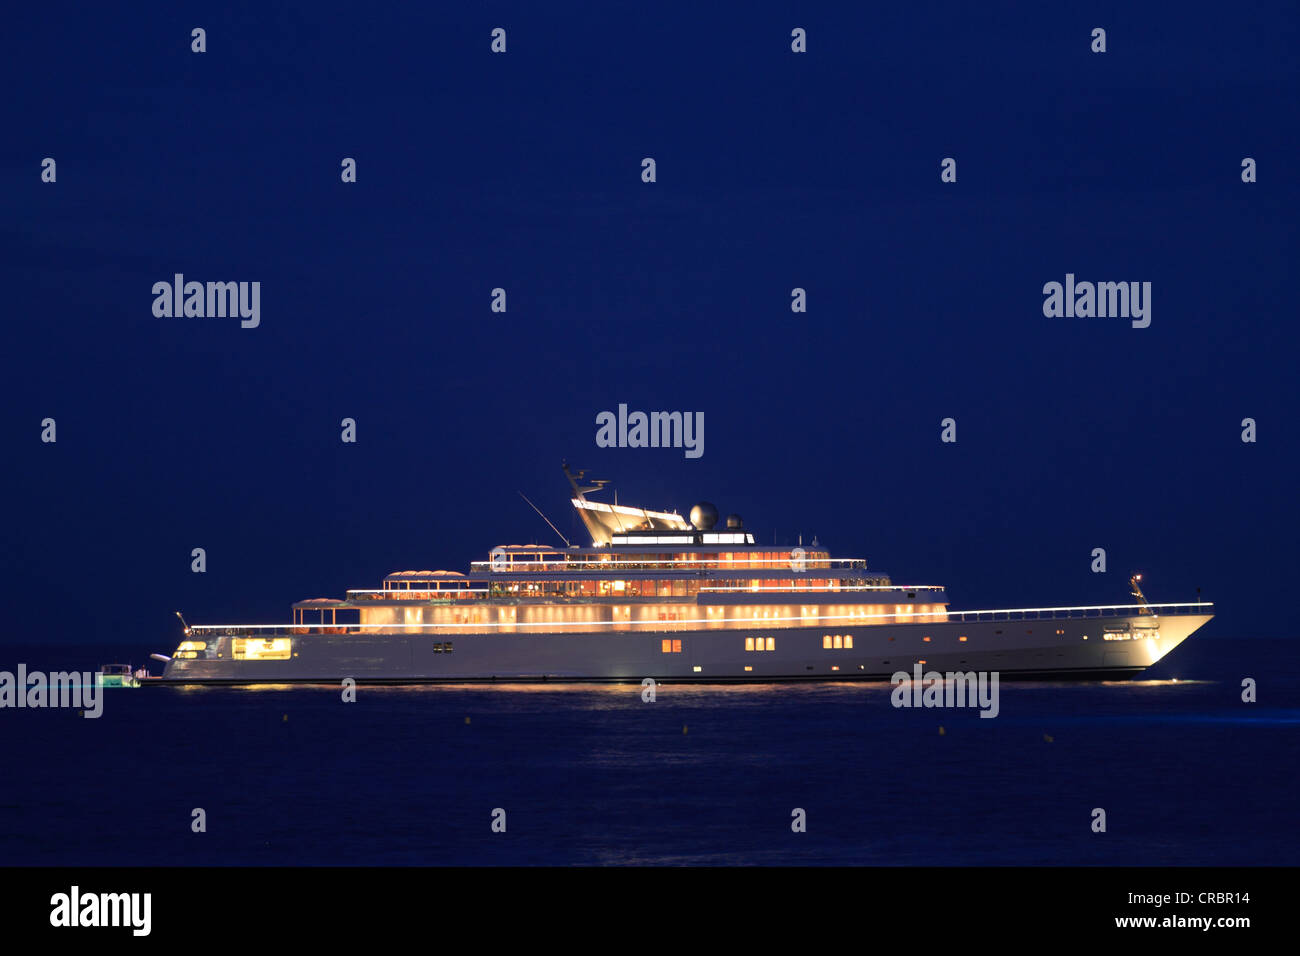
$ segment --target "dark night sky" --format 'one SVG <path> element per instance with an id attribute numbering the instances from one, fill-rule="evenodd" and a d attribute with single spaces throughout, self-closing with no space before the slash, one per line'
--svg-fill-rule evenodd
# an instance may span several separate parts
<path id="1" fill-rule="evenodd" d="M 142 653 L 175 646 L 174 608 L 196 623 L 287 621 L 289 602 L 369 586 L 400 568 L 465 568 L 498 543 L 556 540 L 516 493 L 522 490 L 571 533 L 561 457 L 612 480 L 624 502 L 686 510 L 701 497 L 742 515 L 765 542 L 804 534 L 908 582 L 947 584 L 955 608 L 1126 602 L 1128 571 L 1144 570 L 1151 601 L 1216 600 L 1215 635 L 1282 635 L 1278 603 L 1293 591 L 1296 518 L 1297 11 L 1293 3 L 1178 5 L 1176 13 L 1133 10 L 1131 3 L 826 5 L 573 4 L 403 5 L 403 12 L 332 2 L 266 12 L 262 6 L 135 4 L 93 10 L 29 4 L 6 13 L 0 173 L 7 310 L 3 409 L 5 641 L 138 640 Z M 154 318 L 151 286 L 179 271 L 192 279 L 261 281 L 261 327 L 245 331 L 235 319 Z M 594 416 L 618 407 L 704 412 L 705 455 L 690 462 L 679 450 L 597 449 Z M 1139 331 L 1122 319 L 1044 318 L 1041 287 L 1065 277 L 1152 282 L 1152 326 Z M 1107 548 L 1110 573 L 1089 572 L 1092 548 Z M 808 29 L 809 53 L 790 53 L 792 27 Z M 207 549 L 208 574 L 189 573 L 191 548 Z M 191 27 L 207 28 L 208 53 L 190 53 Z M 1089 52 L 1092 27 L 1108 29 L 1108 53 Z M 939 421 L 957 419 L 958 444 L 941 445 Z M 358 183 L 340 183 L 342 157 L 357 158 Z M 1240 182 L 1242 157 L 1258 160 L 1259 183 Z M 808 289 L 808 314 L 789 311 L 794 286 Z M 939 182 L 944 156 L 958 159 L 958 183 Z M 341 418 L 358 420 L 358 443 L 339 441 Z M 495 26 L 508 30 L 508 53 L 488 52 Z M 1242 418 L 1258 420 L 1259 443 L 1240 441 Z M 44 156 L 57 159 L 57 184 L 39 182 Z M 495 286 L 508 290 L 508 313 L 488 310 Z M 658 160 L 658 183 L 640 182 L 644 156 Z M 58 443 L 40 443 L 44 417 L 57 419 Z"/>

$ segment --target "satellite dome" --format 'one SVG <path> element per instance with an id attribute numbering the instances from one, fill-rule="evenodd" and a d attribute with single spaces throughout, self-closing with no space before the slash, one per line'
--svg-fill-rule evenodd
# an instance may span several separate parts
<path id="1" fill-rule="evenodd" d="M 740 515 L 732 514 L 726 518 L 726 525 L 728 529 L 738 530 L 743 528 L 743 521 Z"/>
<path id="2" fill-rule="evenodd" d="M 700 502 L 691 509 L 690 520 L 692 526 L 698 530 L 709 530 L 714 527 L 718 519 L 718 512 L 715 506 L 708 502 Z"/>

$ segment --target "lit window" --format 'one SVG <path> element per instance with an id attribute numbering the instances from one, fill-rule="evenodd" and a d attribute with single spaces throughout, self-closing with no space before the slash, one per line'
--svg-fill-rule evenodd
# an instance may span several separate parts
<path id="1" fill-rule="evenodd" d="M 745 671 L 748 672 L 752 671 L 752 666 L 748 665 L 747 664 L 744 668 Z"/>
<path id="2" fill-rule="evenodd" d="M 692 668 L 694 672 L 698 673 L 702 671 L 702 667 L 700 665 L 696 665 Z"/>
<path id="3" fill-rule="evenodd" d="M 837 671 L 839 670 L 839 666 L 837 665 L 832 665 L 831 670 L 833 671 Z"/>
<path id="4" fill-rule="evenodd" d="M 662 649 L 662 653 L 672 653 L 672 641 L 669 639 L 665 639 L 661 641 Z"/>
<path id="5" fill-rule="evenodd" d="M 843 640 L 842 635 L 834 635 L 833 640 L 833 648 L 842 648 L 843 644 Z"/>
<path id="6" fill-rule="evenodd" d="M 823 649 L 830 649 L 832 646 L 832 639 L 830 635 L 824 635 L 823 640 Z"/>
<path id="7" fill-rule="evenodd" d="M 745 651 L 754 651 L 754 637 L 745 637 Z"/>
<path id="8" fill-rule="evenodd" d="M 237 659 L 256 660 L 289 659 L 291 655 L 291 638 L 269 638 L 265 639 L 243 638 L 235 638 L 232 642 L 232 656 Z"/>
<path id="9" fill-rule="evenodd" d="M 931 637 L 929 636 L 923 636 L 923 642 L 931 642 Z"/>
<path id="10" fill-rule="evenodd" d="M 853 649 L 853 635 L 845 635 L 844 642 L 844 647 L 847 649 Z"/>
<path id="11" fill-rule="evenodd" d="M 682 640 L 672 640 L 672 649 L 673 653 L 680 653 L 682 649 Z"/>
<path id="12" fill-rule="evenodd" d="M 775 647 L 774 637 L 766 637 L 766 651 L 774 651 Z"/>

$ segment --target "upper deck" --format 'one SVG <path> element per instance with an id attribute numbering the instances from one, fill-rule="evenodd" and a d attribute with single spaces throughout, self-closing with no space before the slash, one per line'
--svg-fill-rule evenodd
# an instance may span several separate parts
<path id="1" fill-rule="evenodd" d="M 589 501 L 584 494 L 604 484 L 583 488 L 566 468 L 576 496 L 571 503 L 593 537 L 591 546 L 522 544 L 493 547 L 486 560 L 472 561 L 468 574 L 452 571 L 398 571 L 387 576 L 379 588 L 349 590 L 344 600 L 315 599 L 294 604 L 295 622 L 310 610 L 337 621 L 338 610 L 401 604 L 442 606 L 542 604 L 749 605 L 824 604 L 845 602 L 895 605 L 917 603 L 933 609 L 948 603 L 940 586 L 895 586 L 886 574 L 869 570 L 863 557 L 834 557 L 815 541 L 810 547 L 760 545 L 738 516 L 728 516 L 724 529 L 716 529 L 717 510 L 705 502 L 692 509 L 690 523 L 677 514 Z"/>
<path id="2" fill-rule="evenodd" d="M 894 590 L 888 575 L 870 571 L 862 558 L 835 558 L 822 549 L 767 549 L 757 546 L 691 545 L 689 552 L 673 546 L 641 545 L 559 549 L 536 545 L 511 545 L 495 547 L 486 560 L 472 562 L 469 575 L 451 571 L 398 571 L 387 576 L 379 589 L 349 589 L 348 600 L 365 602 L 416 601 L 451 602 L 513 596 L 598 597 L 602 596 L 681 597 L 704 591 L 726 592 L 819 591 L 868 588 Z"/>

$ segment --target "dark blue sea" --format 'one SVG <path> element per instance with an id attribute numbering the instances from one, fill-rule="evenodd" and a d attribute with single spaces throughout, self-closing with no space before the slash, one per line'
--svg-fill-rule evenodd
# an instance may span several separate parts
<path id="1" fill-rule="evenodd" d="M 361 687 L 353 704 L 335 688 L 189 689 L 162 687 L 105 691 L 104 716 L 89 721 L 68 710 L 0 710 L 0 865 L 710 864 L 965 865 L 1294 865 L 1300 862 L 1294 778 L 1300 715 L 1297 640 L 1192 639 L 1140 680 L 1102 683 L 1003 683 L 998 718 L 980 719 L 976 711 L 895 709 L 887 685 L 660 686 L 655 703 L 642 703 L 639 686 L 542 685 Z M 116 658 L 140 663 L 139 648 L 0 646 L 0 669 L 91 669 Z M 1257 681 L 1258 702 L 1241 702 L 1241 681 Z M 1107 811 L 1106 833 L 1091 831 L 1093 808 Z M 806 833 L 791 832 L 793 809 L 806 812 Z M 206 833 L 191 830 L 193 809 L 206 811 Z M 491 831 L 496 808 L 505 810 L 505 833 Z"/>

